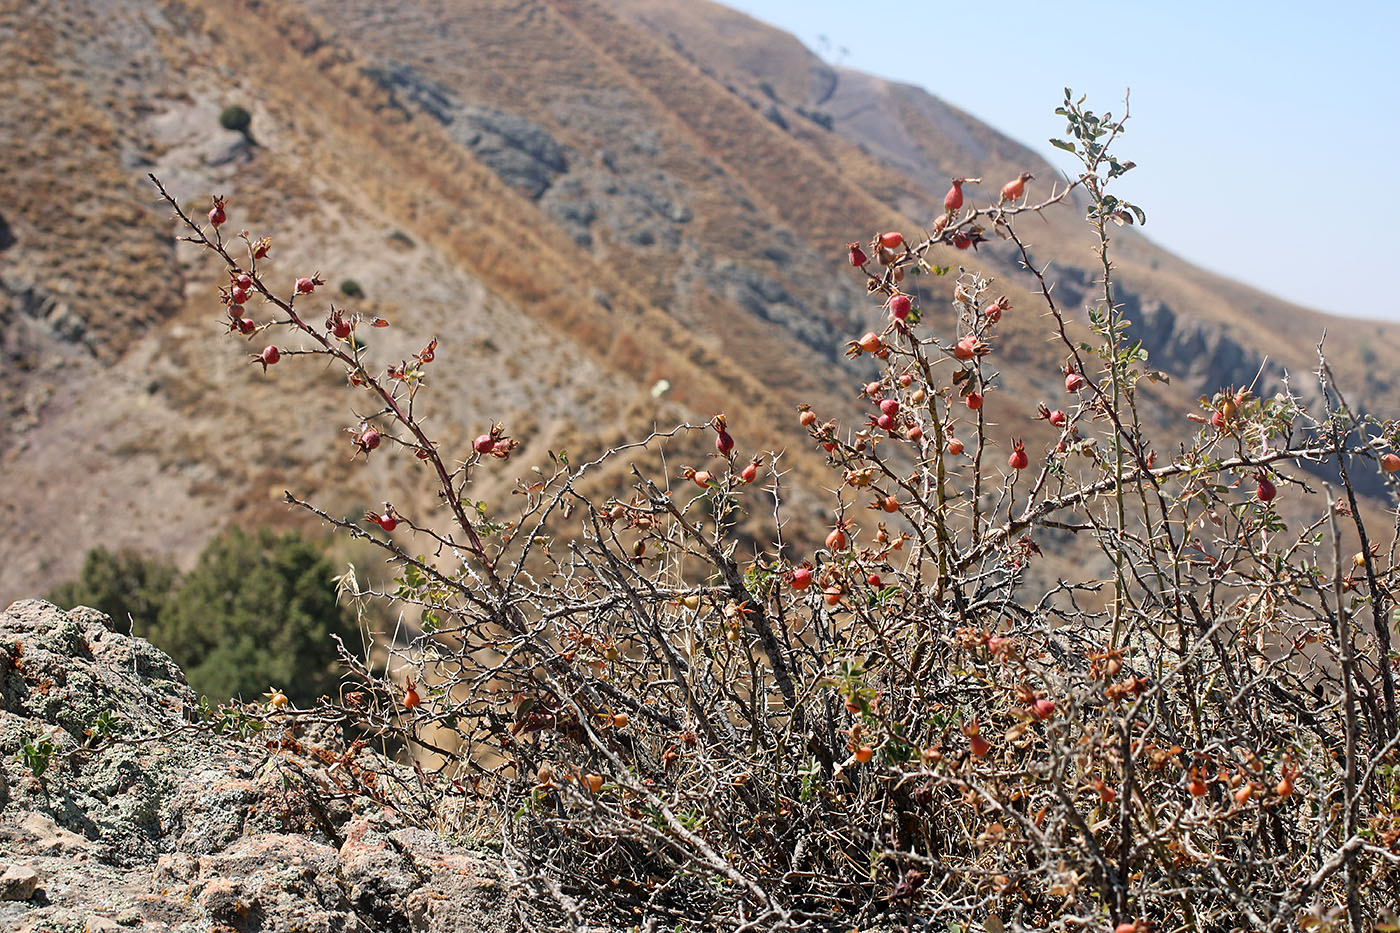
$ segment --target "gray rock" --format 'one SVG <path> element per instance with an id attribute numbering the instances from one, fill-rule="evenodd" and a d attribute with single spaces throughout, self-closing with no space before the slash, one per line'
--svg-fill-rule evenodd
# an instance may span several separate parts
<path id="1" fill-rule="evenodd" d="M 538 200 L 550 187 L 556 178 L 570 170 L 564 149 L 545 128 L 525 117 L 486 107 L 463 105 L 449 87 L 429 79 L 413 66 L 390 61 L 365 68 L 362 72 L 390 94 L 390 105 L 410 118 L 416 113 L 422 113 L 448 128 L 451 136 L 469 149 L 506 184 Z"/>
<path id="2" fill-rule="evenodd" d="M 30 899 L 38 888 L 40 879 L 39 873 L 29 866 L 9 865 L 0 875 L 0 901 L 25 901 Z"/>
<path id="3" fill-rule="evenodd" d="M 451 135 L 466 146 L 506 184 L 523 192 L 533 199 L 538 199 L 547 191 L 557 177 L 568 171 L 569 165 L 563 149 L 544 128 L 524 117 L 480 107 L 470 107 L 457 110 L 450 127 Z"/>
<path id="4" fill-rule="evenodd" d="M 364 69 L 363 73 L 392 95 L 395 106 L 403 110 L 409 110 L 405 101 L 444 125 L 450 124 L 453 120 L 456 107 L 450 88 L 426 78 L 413 66 L 390 61 L 382 66 L 372 66 Z"/>
<path id="5" fill-rule="evenodd" d="M 46 602 L 27 599 L 0 613 L 0 772 L 7 776 L 9 797 L 0 797 L 0 864 L 9 866 L 0 880 L 0 930 L 39 933 L 138 929 L 157 933 L 204 933 L 211 930 L 256 930 L 272 933 L 441 933 L 464 929 L 488 933 L 516 929 L 520 894 L 507 886 L 502 867 L 480 851 L 407 825 L 384 797 L 344 799 L 345 760 L 331 776 L 326 762 L 340 759 L 315 751 L 339 740 L 335 733 L 275 722 L 248 740 L 198 727 L 195 700 L 176 664 L 146 641 L 120 633 L 104 615 L 83 608 L 66 613 Z M 40 775 L 14 764 L 19 749 L 47 741 L 52 751 Z M 407 770 L 363 749 L 355 765 L 382 774 Z M 101 715 L 112 726 L 102 737 L 88 734 Z"/>

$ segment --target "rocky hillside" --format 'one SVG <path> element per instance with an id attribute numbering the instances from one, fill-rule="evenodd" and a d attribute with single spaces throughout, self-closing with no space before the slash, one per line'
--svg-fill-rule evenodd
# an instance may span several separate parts
<path id="1" fill-rule="evenodd" d="M 346 515 L 391 498 L 401 510 L 431 508 L 431 492 L 387 459 L 352 466 L 342 427 L 355 422 L 333 375 L 285 366 L 264 378 L 219 330 L 218 271 L 176 236 L 144 175 L 156 172 L 182 200 L 228 195 L 232 227 L 274 236 L 273 267 L 285 283 L 320 269 L 344 306 L 391 320 L 370 350 L 387 363 L 404 358 L 435 334 L 441 342 L 430 407 L 449 446 L 502 419 L 525 446 L 480 489 L 481 499 L 503 498 L 519 473 L 554 449 L 589 450 L 667 424 L 726 411 L 743 449 L 784 448 L 798 511 L 820 508 L 822 462 L 793 424 L 792 405 L 805 401 L 848 419 L 861 369 L 841 363 L 841 346 L 869 326 L 877 306 L 842 260 L 844 243 L 884 229 L 919 230 L 930 222 L 952 174 L 1002 179 L 1033 170 L 1043 187 L 1054 174 L 1034 153 L 922 90 L 827 66 L 789 36 L 704 0 L 411 0 L 387 6 L 374 0 L 45 0 L 0 8 L 0 129 L 11 142 L 0 186 L 0 398 L 8 429 L 0 449 L 0 508 L 20 518 L 0 543 L 0 600 L 41 592 L 72 573 L 94 541 L 188 557 L 224 523 L 296 523 L 279 500 L 285 487 Z M 1193 268 L 1128 229 L 1115 242 L 1125 302 L 1160 366 L 1178 377 L 1148 400 L 1158 428 L 1179 433 L 1196 395 L 1236 383 L 1308 385 L 1323 328 L 1335 366 L 1366 405 L 1394 409 L 1400 393 L 1383 362 L 1400 350 L 1400 328 L 1326 318 Z M 1039 443 L 1028 414 L 1055 389 L 1057 359 L 1032 311 L 1003 323 L 1004 424 Z M 1093 298 L 1094 258 L 1075 209 L 1067 206 L 1031 229 L 1037 262 L 1053 260 L 1059 297 L 1081 317 Z M 1021 309 L 1035 308 L 1005 243 L 975 255 Z M 220 128 L 217 115 L 230 103 L 252 111 L 250 138 Z M 946 309 L 952 282 L 941 278 L 920 289 L 926 306 Z M 1060 89 L 1046 78 L 1047 128 Z"/>
<path id="2" fill-rule="evenodd" d="M 367 749 L 352 754 L 289 717 L 244 740 L 232 726 L 221 736 L 199 722 L 194 697 L 174 663 L 144 640 L 119 633 L 107 617 L 83 608 L 66 614 L 49 604 L 32 600 L 13 604 L 0 617 L 0 927 L 13 933 L 262 931 L 266 933 L 421 933 L 468 929 L 491 933 L 520 930 L 533 911 L 487 843 L 445 839 L 424 828 L 408 825 L 392 804 L 418 777 Z"/>

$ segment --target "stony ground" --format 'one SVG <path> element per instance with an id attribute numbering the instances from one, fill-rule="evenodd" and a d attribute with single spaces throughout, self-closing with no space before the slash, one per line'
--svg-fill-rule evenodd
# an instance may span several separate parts
<path id="1" fill-rule="evenodd" d="M 346 792 L 393 775 L 395 766 L 367 749 L 350 757 L 317 750 L 315 735 L 274 725 L 250 742 L 199 725 L 195 699 L 176 664 L 146 641 L 116 632 L 108 618 L 85 608 L 67 613 L 41 600 L 16 601 L 0 618 L 0 930 L 70 933 L 78 931 L 366 933 L 470 930 L 481 933 L 519 929 L 523 905 L 490 851 L 407 825 L 381 794 Z"/>

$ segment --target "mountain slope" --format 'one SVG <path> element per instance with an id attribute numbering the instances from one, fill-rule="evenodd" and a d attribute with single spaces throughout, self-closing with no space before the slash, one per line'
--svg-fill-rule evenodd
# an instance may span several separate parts
<path id="1" fill-rule="evenodd" d="M 26 519 L 0 546 L 0 601 L 41 591 L 73 572 L 93 540 L 189 555 L 224 522 L 298 522 L 275 497 L 289 487 L 344 515 L 385 500 L 427 511 L 434 501 L 422 477 L 405 479 L 386 459 L 351 465 L 343 427 L 354 423 L 335 375 L 282 366 L 263 378 L 218 330 L 217 268 L 175 238 L 143 175 L 153 171 L 196 211 L 212 191 L 230 195 L 231 227 L 274 235 L 274 268 L 285 283 L 319 268 L 332 286 L 353 278 L 367 297 L 330 299 L 392 320 L 371 348 L 387 362 L 404 358 L 436 334 L 443 361 L 432 376 L 433 425 L 454 445 L 499 419 L 526 442 L 517 460 L 492 472 L 481 496 L 504 498 L 516 475 L 554 449 L 593 449 L 671 422 L 727 412 L 743 449 L 784 446 L 799 509 L 813 515 L 823 501 L 821 460 L 793 425 L 792 406 L 803 400 L 847 421 L 857 416 L 850 389 L 870 369 L 841 360 L 841 345 L 877 321 L 878 307 L 843 260 L 845 242 L 885 229 L 917 230 L 934 216 L 950 175 L 985 174 L 984 200 L 1002 179 L 1028 169 L 1047 181 L 1054 172 L 1030 151 L 921 90 L 827 66 L 790 37 L 714 3 L 629 0 L 412 0 L 391 6 L 369 0 L 48 1 L 0 12 L 0 52 L 22 65 L 0 78 L 0 128 L 17 143 L 12 170 L 0 174 L 0 397 L 10 422 L 0 506 Z M 1400 328 L 1319 316 L 1190 267 L 1131 230 L 1115 240 L 1124 300 L 1160 365 L 1178 377 L 1149 398 L 1159 428 L 1179 433 L 1195 395 L 1264 376 L 1309 390 L 1316 338 L 1329 327 L 1328 352 L 1368 406 L 1393 408 L 1400 392 L 1377 362 L 1400 350 Z M 1016 415 L 1055 391 L 1057 351 L 1044 343 L 1037 315 L 1011 313 L 1000 337 L 1008 429 L 1030 434 Z M 1058 297 L 1079 318 L 1094 295 L 1095 261 L 1078 212 L 1067 205 L 1028 229 L 1038 263 L 1053 257 Z M 992 243 L 975 256 L 1021 309 L 1036 307 L 1007 244 Z M 252 144 L 217 127 L 218 110 L 236 102 L 253 111 Z M 945 321 L 951 280 L 920 285 L 922 302 Z M 698 466 L 704 439 L 678 449 Z M 663 378 L 673 387 L 660 402 L 648 390 Z"/>

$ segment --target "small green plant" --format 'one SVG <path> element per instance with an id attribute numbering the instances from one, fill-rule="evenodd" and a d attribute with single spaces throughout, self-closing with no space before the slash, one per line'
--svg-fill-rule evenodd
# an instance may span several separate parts
<path id="1" fill-rule="evenodd" d="M 92 726 L 86 729 L 85 733 L 91 744 L 96 744 L 113 739 L 121 731 L 125 728 L 125 723 L 110 709 L 98 715 Z"/>
<path id="2" fill-rule="evenodd" d="M 16 761 L 28 769 L 36 780 L 41 778 L 48 769 L 59 749 L 51 739 L 45 738 L 36 743 L 26 739 L 16 756 Z"/>
<path id="3" fill-rule="evenodd" d="M 340 293 L 349 298 L 360 298 L 364 297 L 364 290 L 356 280 L 347 278 L 342 281 L 339 286 Z"/>
<path id="4" fill-rule="evenodd" d="M 321 694 L 333 691 L 338 678 L 334 637 L 351 644 L 359 644 L 345 610 L 337 604 L 333 580 L 335 570 L 317 545 L 296 534 L 246 533 L 236 529 L 213 540 L 162 611 L 149 638 L 183 667 L 194 690 L 220 700 L 257 697 L 269 683 L 285 684 L 287 694 L 297 705 L 313 705 Z"/>

